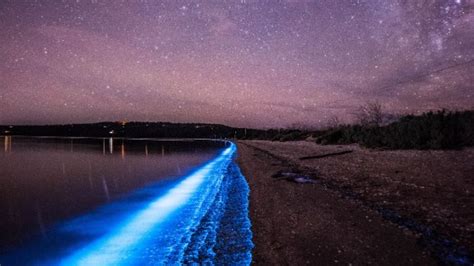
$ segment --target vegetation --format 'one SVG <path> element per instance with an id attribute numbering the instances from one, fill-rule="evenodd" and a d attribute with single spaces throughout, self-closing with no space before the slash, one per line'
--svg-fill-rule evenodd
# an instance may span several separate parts
<path id="1" fill-rule="evenodd" d="M 331 120 L 328 129 L 319 131 L 308 129 L 273 129 L 263 130 L 255 129 L 235 128 L 222 125 L 206 124 L 195 124 L 136 122 L 109 122 L 89 124 L 56 125 L 40 126 L 0 126 L 0 134 L 40 136 L 71 136 L 94 137 L 132 137 L 155 138 L 202 138 L 225 139 L 255 139 L 279 141 L 288 141 L 314 139 L 321 144 L 347 144 L 358 143 L 366 147 L 373 148 L 398 149 L 454 149 L 469 146 L 474 146 L 474 111 L 452 112 L 444 110 L 436 112 L 429 112 L 419 116 L 409 115 L 394 120 L 395 117 L 383 113 L 379 103 L 371 103 L 360 108 L 356 114 L 359 124 L 355 125 L 338 125 L 339 121 L 336 117 Z"/>
<path id="2" fill-rule="evenodd" d="M 343 144 L 358 143 L 366 147 L 373 148 L 404 149 L 454 149 L 466 146 L 474 146 L 474 111 L 452 112 L 441 110 L 443 111 L 425 113 L 419 116 L 409 115 L 402 117 L 396 122 L 384 126 L 370 125 L 347 125 L 329 130 L 318 138 L 317 142 L 323 144 Z"/>
<path id="3" fill-rule="evenodd" d="M 84 124 L 44 125 L 40 126 L 30 125 L 8 125 L 0 126 L 0 135 L 50 136 L 69 136 L 92 137 L 116 137 L 139 138 L 200 138 L 223 139 L 251 139 L 274 140 L 290 140 L 297 130 L 283 129 L 273 129 L 263 130 L 257 129 L 237 128 L 214 124 L 179 123 L 157 122 L 122 122 L 107 122 Z"/>
<path id="4" fill-rule="evenodd" d="M 153 138 L 240 138 L 265 136 L 266 131 L 249 129 L 227 127 L 222 125 L 204 124 L 189 124 L 177 123 L 155 122 L 102 122 L 104 123 L 80 124 L 54 125 L 36 126 L 0 126 L 0 134 L 40 136 L 70 136 L 93 137 L 130 137 Z"/>
<path id="5" fill-rule="evenodd" d="M 360 125 L 367 126 L 379 126 L 383 123 L 384 115 L 382 111 L 382 105 L 378 102 L 370 102 L 368 103 L 360 106 L 356 112 L 355 115 Z"/>

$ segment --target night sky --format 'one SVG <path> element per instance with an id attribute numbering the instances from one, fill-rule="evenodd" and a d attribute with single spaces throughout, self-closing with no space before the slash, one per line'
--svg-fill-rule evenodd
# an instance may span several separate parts
<path id="1" fill-rule="evenodd" d="M 3 1 L 0 6 L 0 124 L 20 124 L 71 123 L 128 120 L 137 121 L 203 122 L 250 127 L 275 127 L 295 125 L 321 126 L 335 116 L 349 123 L 358 106 L 369 101 L 379 101 L 389 113 L 421 112 L 438 108 L 466 109 L 474 106 L 474 0 L 394 0 L 260 1 L 101 1 Z"/>

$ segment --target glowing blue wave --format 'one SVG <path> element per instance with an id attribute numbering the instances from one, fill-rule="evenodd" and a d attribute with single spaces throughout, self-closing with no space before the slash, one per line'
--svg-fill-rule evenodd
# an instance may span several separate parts
<path id="1" fill-rule="evenodd" d="M 145 188 L 122 200 L 105 206 L 87 215 L 66 223 L 55 230 L 50 235 L 49 245 L 33 244 L 31 248 L 24 249 L 6 261 L 24 264 L 45 265 L 153 265 L 191 263 L 221 264 L 226 263 L 243 265 L 250 264 L 252 247 L 250 225 L 248 217 L 248 185 L 233 160 L 236 150 L 236 145 L 230 142 L 230 146 L 214 159 L 170 188 L 165 189 L 161 186 Z M 27 260 L 19 258 L 23 255 L 34 256 Z"/>

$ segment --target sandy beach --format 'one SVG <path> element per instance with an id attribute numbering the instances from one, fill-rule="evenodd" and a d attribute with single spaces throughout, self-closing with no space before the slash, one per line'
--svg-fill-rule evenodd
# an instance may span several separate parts
<path id="1" fill-rule="evenodd" d="M 321 146 L 308 141 L 292 142 L 238 141 L 238 162 L 250 186 L 250 214 L 254 239 L 253 263 L 259 265 L 298 265 L 302 264 L 321 265 L 333 264 L 358 265 L 366 264 L 381 265 L 435 265 L 467 257 L 473 246 L 473 208 L 472 193 L 474 189 L 472 177 L 474 149 L 467 149 L 460 151 L 379 151 L 363 149 L 357 146 Z M 280 173 L 292 173 L 312 178 L 314 182 L 302 184 L 294 182 Z"/>

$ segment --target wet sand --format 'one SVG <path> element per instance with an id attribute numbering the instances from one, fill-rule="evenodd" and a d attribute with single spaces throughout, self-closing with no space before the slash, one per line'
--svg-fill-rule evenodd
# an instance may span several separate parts
<path id="1" fill-rule="evenodd" d="M 390 175 L 400 175 L 400 171 L 415 171 L 411 169 L 405 169 L 400 157 L 402 152 L 393 152 L 377 151 L 386 155 L 372 154 L 374 158 L 366 157 L 372 152 L 353 146 L 322 146 L 307 142 L 290 142 L 284 143 L 261 141 L 239 141 L 238 146 L 238 162 L 250 186 L 250 213 L 255 246 L 252 263 L 260 265 L 299 265 L 303 264 L 320 265 L 336 264 L 349 265 L 436 265 L 440 260 L 427 245 L 422 243 L 420 233 L 390 220 L 376 207 L 385 206 L 398 211 L 397 206 L 402 208 L 408 203 L 415 204 L 421 211 L 430 200 L 412 201 L 417 198 L 427 198 L 422 195 L 413 194 L 404 200 L 396 197 L 397 193 L 407 194 L 405 186 L 417 190 L 424 181 L 403 179 L 406 184 L 401 184 L 398 180 L 398 189 L 380 187 L 389 186 Z M 271 177 L 279 171 L 291 171 L 314 177 L 317 183 L 301 184 Z M 300 157 L 319 155 L 337 152 L 347 148 L 352 149 L 351 153 L 323 158 L 300 160 Z M 460 226 L 470 222 L 468 217 L 459 227 L 451 232 L 442 232 L 454 237 L 459 230 L 469 233 L 469 228 Z M 418 216 L 411 216 L 409 210 L 401 215 L 423 222 L 424 217 L 430 217 L 430 211 Z M 466 209 L 461 208 L 460 212 L 468 210 L 472 203 L 465 201 Z M 459 170 L 458 179 L 463 177 L 464 169 Z M 469 239 L 460 238 L 461 243 L 469 243 Z M 461 189 L 454 185 L 450 189 Z M 388 162 L 393 166 L 383 165 Z M 427 183 L 433 184 L 434 180 Z"/>

